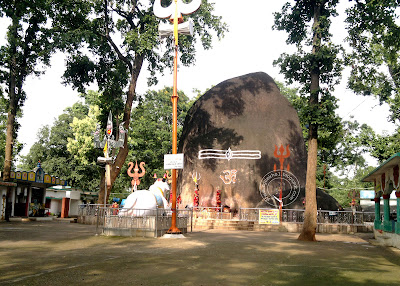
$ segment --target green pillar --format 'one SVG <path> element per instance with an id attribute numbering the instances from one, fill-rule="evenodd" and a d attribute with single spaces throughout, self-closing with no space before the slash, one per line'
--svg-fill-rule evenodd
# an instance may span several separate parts
<path id="1" fill-rule="evenodd" d="M 387 232 L 393 232 L 392 223 L 390 220 L 390 207 L 389 202 L 390 194 L 385 194 L 383 195 L 384 203 L 384 213 L 383 226 L 383 230 Z"/>
<path id="2" fill-rule="evenodd" d="M 374 228 L 378 230 L 382 229 L 382 223 L 380 217 L 380 199 L 379 197 L 374 199 L 375 203 L 375 213 Z"/>
<path id="3" fill-rule="evenodd" d="M 395 232 L 396 234 L 400 234 L 400 192 L 395 192 L 397 200 L 397 222 L 395 224 Z"/>

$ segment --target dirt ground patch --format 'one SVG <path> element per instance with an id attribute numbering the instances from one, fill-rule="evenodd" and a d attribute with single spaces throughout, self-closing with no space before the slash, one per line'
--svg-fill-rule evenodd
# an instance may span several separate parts
<path id="1" fill-rule="evenodd" d="M 298 241 L 296 233 L 207 230 L 190 232 L 181 239 L 109 237 L 95 236 L 95 226 L 58 222 L 14 222 L 0 224 L 0 285 L 398 285 L 400 278 L 400 250 L 374 246 L 367 241 L 372 238 L 372 234 L 363 234 L 355 235 L 321 234 L 317 236 L 318 242 L 312 243 Z"/>

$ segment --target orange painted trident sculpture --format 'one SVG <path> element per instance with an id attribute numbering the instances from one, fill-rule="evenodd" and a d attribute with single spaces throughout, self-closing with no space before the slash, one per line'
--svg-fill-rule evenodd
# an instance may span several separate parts
<path id="1" fill-rule="evenodd" d="M 139 173 L 139 168 L 137 162 L 137 160 L 134 169 L 134 173 L 131 172 L 131 171 L 133 167 L 133 162 L 129 162 L 129 167 L 127 171 L 127 174 L 132 178 L 133 178 L 131 182 L 132 186 L 132 192 L 136 191 L 137 190 L 137 186 L 140 185 L 140 180 L 139 178 L 143 177 L 145 173 L 145 169 L 144 168 L 145 162 L 142 162 L 139 164 L 140 168 L 142 171 L 143 172 Z"/>

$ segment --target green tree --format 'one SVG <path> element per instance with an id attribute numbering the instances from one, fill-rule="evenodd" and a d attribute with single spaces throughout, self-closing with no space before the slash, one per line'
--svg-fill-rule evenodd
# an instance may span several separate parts
<path id="1" fill-rule="evenodd" d="M 4 88 L 7 99 L 7 124 L 3 180 L 8 181 L 12 165 L 14 148 L 18 128 L 17 117 L 24 103 L 26 96 L 23 86 L 27 75 L 40 75 L 42 65 L 49 65 L 50 57 L 54 49 L 51 33 L 51 28 L 48 23 L 48 18 L 52 11 L 51 1 L 21 1 L 5 0 L 0 2 L 0 14 L 3 25 L 7 21 L 11 22 L 8 26 L 7 32 L 6 45 L 0 47 L 0 83 Z"/>
<path id="2" fill-rule="evenodd" d="M 347 188 L 354 188 L 366 185 L 360 181 L 360 177 L 353 174 L 358 174 L 367 167 L 363 155 L 370 151 L 376 137 L 374 132 L 369 126 L 360 124 L 352 118 L 348 121 L 344 121 L 336 115 L 332 115 L 331 121 L 319 126 L 318 133 L 318 154 L 316 180 L 317 187 L 324 189 L 337 200 L 344 207 L 348 206 Z M 298 113 L 304 136 L 306 143 L 308 136 L 308 124 L 306 115 L 307 97 L 299 95 L 299 89 L 286 87 L 283 83 L 277 82 L 278 87 L 283 95 L 288 98 L 291 103 Z M 339 177 L 335 174 L 341 175 Z"/>
<path id="3" fill-rule="evenodd" d="M 362 137 L 361 139 L 365 147 L 368 151 L 371 156 L 377 159 L 379 163 L 382 163 L 393 155 L 399 152 L 400 148 L 400 131 L 399 127 L 393 134 L 386 134 L 382 135 L 376 134 L 372 128 L 366 128 L 362 130 Z"/>
<path id="4" fill-rule="evenodd" d="M 7 29 L 6 45 L 0 47 L 0 84 L 4 90 L 7 97 L 7 109 L 6 138 L 4 152 L 3 177 L 3 181 L 9 181 L 13 162 L 15 155 L 22 147 L 16 140 L 19 125 L 17 119 L 21 112 L 26 96 L 24 89 L 24 83 L 28 75 L 39 75 L 41 72 L 41 67 L 49 64 L 51 54 L 54 50 L 52 38 L 49 25 L 47 21 L 49 13 L 53 12 L 51 1 L 34 0 L 30 1 L 22 0 L 18 1 L 12 0 L 4 0 L 0 2 L 0 23 L 5 26 L 6 21 L 11 21 Z M 11 187 L 7 187 L 7 201 L 11 202 L 12 191 Z M 8 209 L 10 205 L 6 203 L 6 208 Z"/>
<path id="5" fill-rule="evenodd" d="M 163 165 L 164 154 L 170 154 L 172 149 L 172 136 L 171 138 L 172 127 L 171 98 L 172 88 L 167 87 L 158 91 L 148 91 L 142 96 L 138 96 L 139 104 L 134 110 L 134 116 L 130 126 L 129 139 L 129 156 L 132 162 L 138 161 L 138 163 L 144 161 L 146 164 L 146 176 L 141 179 L 142 183 L 141 188 L 148 188 L 154 181 L 152 177 L 155 172 L 159 178 L 163 176 L 165 171 Z M 178 141 L 181 135 L 184 122 L 187 112 L 193 103 L 183 92 L 178 92 L 179 97 L 178 108 Z"/>
<path id="6" fill-rule="evenodd" d="M 95 126 L 92 113 L 85 104 L 77 103 L 67 109 L 58 118 L 52 126 L 44 126 L 38 133 L 38 140 L 32 146 L 28 154 L 22 157 L 22 164 L 20 167 L 25 170 L 32 170 L 40 159 L 43 169 L 50 174 L 59 176 L 61 178 L 68 180 L 69 185 L 83 189 L 98 190 L 99 184 L 99 170 L 95 163 L 97 157 L 96 150 L 92 146 L 91 150 L 89 145 L 93 146 L 93 139 L 89 137 L 87 133 L 94 130 Z M 77 147 L 78 141 L 80 145 Z"/>
<path id="7" fill-rule="evenodd" d="M 137 80 L 142 69 L 147 62 L 147 68 L 150 72 L 149 84 L 157 82 L 157 73 L 171 68 L 173 64 L 174 45 L 172 38 L 160 39 L 157 28 L 160 20 L 154 16 L 152 8 L 154 1 L 150 0 L 129 1 L 125 0 L 110 1 L 104 0 L 82 1 L 61 1 L 55 10 L 60 12 L 52 20 L 59 25 L 59 38 L 71 39 L 71 45 L 64 48 L 70 53 L 64 79 L 82 92 L 90 82 L 96 82 L 102 94 L 106 96 L 112 104 L 112 108 L 100 105 L 104 119 L 110 108 L 118 120 L 125 122 L 125 129 L 130 125 L 132 105 L 136 97 L 136 90 Z M 218 37 L 222 37 L 227 28 L 220 18 L 213 15 L 214 5 L 204 0 L 199 10 L 194 14 L 190 15 L 194 21 L 194 37 L 181 36 L 179 42 L 180 62 L 184 65 L 191 65 L 195 60 L 195 45 L 198 40 L 205 49 L 210 49 L 214 31 Z M 120 148 L 111 170 L 111 183 L 115 181 L 128 155 L 128 148 Z M 76 6 L 81 6 L 81 21 L 70 21 L 63 11 L 71 9 L 78 13 Z M 104 190 L 100 190 L 99 201 L 103 201 Z M 163 1 L 163 5 L 169 5 L 172 1 Z M 119 109 L 123 101 L 123 112 Z"/>
<path id="8" fill-rule="evenodd" d="M 339 143 L 336 147 L 335 151 L 338 155 L 335 164 L 336 170 L 335 174 L 330 173 L 328 179 L 327 192 L 335 198 L 344 208 L 349 206 L 351 199 L 348 194 L 350 190 L 358 190 L 361 188 L 367 188 L 371 187 L 371 183 L 365 183 L 360 180 L 374 167 L 368 167 L 365 159 L 363 155 L 370 152 L 370 140 L 374 135 L 372 128 L 365 124 L 360 124 L 356 121 L 343 121 L 343 136 Z"/>
<path id="9" fill-rule="evenodd" d="M 295 44 L 298 52 L 291 55 L 283 54 L 274 63 L 280 66 L 281 71 L 290 85 L 295 81 L 301 84 L 300 94 L 304 95 L 308 94 L 308 100 L 305 109 L 305 118 L 308 123 L 308 154 L 306 184 L 306 207 L 303 228 L 299 238 L 301 240 L 315 241 L 317 208 L 316 201 L 316 183 L 318 148 L 318 128 L 331 119 L 335 118 L 334 113 L 336 106 L 336 101 L 331 92 L 341 72 L 342 63 L 339 59 L 340 47 L 334 45 L 330 40 L 331 36 L 329 29 L 332 17 L 336 15 L 335 7 L 338 2 L 337 0 L 298 0 L 293 6 L 287 2 L 282 8 L 282 12 L 275 14 L 274 29 L 286 31 L 288 35 L 287 44 Z M 305 47 L 310 48 L 309 52 L 304 51 Z"/>
<path id="10" fill-rule="evenodd" d="M 339 177 L 333 174 L 330 179 L 330 184 L 329 188 L 327 192 L 336 199 L 343 208 L 349 207 L 352 199 L 349 193 L 354 190 L 358 191 L 362 189 L 360 188 L 366 189 L 370 189 L 374 185 L 371 183 L 367 183 L 360 181 L 375 168 L 374 167 L 366 167 L 362 168 L 358 168 L 354 174 L 348 175 L 344 177 Z"/>
<path id="11" fill-rule="evenodd" d="M 51 126 L 44 126 L 38 133 L 38 140 L 32 146 L 29 153 L 23 157 L 21 168 L 25 170 L 33 169 L 40 160 L 45 171 L 68 180 L 72 186 L 93 191 L 98 190 L 101 184 L 100 175 L 101 168 L 96 165 L 96 158 L 101 155 L 101 150 L 94 148 L 93 135 L 97 122 L 97 118 L 100 112 L 98 106 L 78 103 L 66 109 Z M 146 176 L 142 178 L 140 188 L 146 189 L 154 182 L 152 177 L 155 172 L 160 177 L 164 176 L 163 161 L 163 155 L 171 152 L 171 137 L 172 123 L 170 103 L 170 95 L 173 88 L 165 88 L 158 91 L 149 91 L 138 97 L 138 103 L 133 112 L 135 116 L 130 124 L 128 145 L 129 151 L 128 159 L 133 162 L 146 162 Z M 186 114 L 194 100 L 190 100 L 183 92 L 178 92 L 180 99 L 178 106 L 179 115 L 178 120 L 178 139 L 180 136 Z M 123 176 L 119 176 L 115 182 L 113 189 L 115 193 L 125 193 L 130 187 L 131 178 L 127 174 L 128 164 L 123 164 L 122 169 Z M 95 103 L 99 101 L 99 94 L 90 90 L 84 97 L 86 102 Z"/>
<path id="12" fill-rule="evenodd" d="M 344 133 L 344 124 L 339 116 L 332 112 L 337 106 L 337 101 L 334 97 L 330 99 L 334 102 L 330 102 L 331 106 L 323 111 L 321 109 L 321 116 L 325 118 L 324 122 L 318 126 L 318 161 L 319 165 L 327 164 L 333 168 L 339 162 L 342 154 L 336 149 L 342 140 Z M 305 140 L 306 146 L 308 148 L 309 127 L 310 117 L 308 103 L 308 98 L 306 94 L 301 94 L 298 88 L 292 88 L 286 87 L 283 83 L 277 82 L 277 84 L 282 94 L 290 101 L 292 105 L 297 111 Z"/>
<path id="13" fill-rule="evenodd" d="M 353 90 L 356 94 L 377 96 L 381 103 L 387 102 L 390 107 L 390 114 L 387 118 L 394 122 L 400 121 L 400 26 L 398 25 L 399 9 L 400 4 L 398 0 L 360 0 L 355 2 L 347 11 L 347 16 L 346 20 L 348 32 L 347 40 L 352 50 L 348 60 L 351 67 L 351 74 L 348 81 L 348 87 Z"/>
<path id="14" fill-rule="evenodd" d="M 97 123 L 97 118 L 100 113 L 99 106 L 90 106 L 89 111 L 87 116 L 79 118 L 75 116 L 70 124 L 71 129 L 71 136 L 67 138 L 68 143 L 67 146 L 67 150 L 74 158 L 79 165 L 87 165 L 95 162 L 96 153 L 94 148 L 93 133 L 95 130 Z"/>

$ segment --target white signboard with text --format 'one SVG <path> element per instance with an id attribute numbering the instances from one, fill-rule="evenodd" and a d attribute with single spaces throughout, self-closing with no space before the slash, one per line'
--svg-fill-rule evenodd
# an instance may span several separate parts
<path id="1" fill-rule="evenodd" d="M 184 154 L 182 153 L 178 153 L 180 154 L 165 154 L 164 157 L 164 168 L 165 170 L 172 169 L 183 169 L 184 167 Z"/>
<path id="2" fill-rule="evenodd" d="M 259 224 L 279 224 L 280 222 L 279 210 L 277 209 L 265 209 L 267 210 L 260 209 L 259 212 Z"/>

